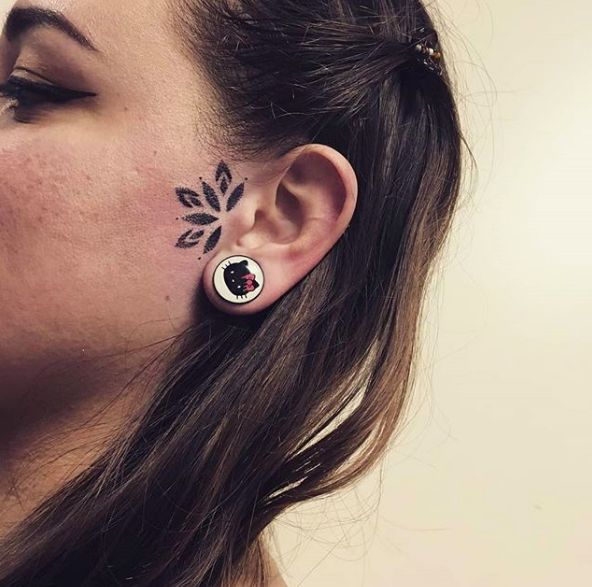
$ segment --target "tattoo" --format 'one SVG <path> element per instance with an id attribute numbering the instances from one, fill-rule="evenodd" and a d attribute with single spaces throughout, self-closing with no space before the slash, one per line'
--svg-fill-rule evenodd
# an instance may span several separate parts
<path id="1" fill-rule="evenodd" d="M 178 199 L 182 205 L 188 208 L 201 208 L 205 210 L 183 216 L 182 219 L 199 227 L 209 227 L 206 229 L 192 228 L 183 233 L 179 238 L 175 246 L 181 248 L 193 248 L 199 244 L 206 231 L 210 231 L 203 249 L 203 255 L 211 252 L 219 242 L 222 232 L 222 227 L 215 224 L 220 222 L 219 213 L 223 210 L 228 213 L 238 204 L 244 194 L 245 182 L 247 178 L 233 189 L 227 197 L 233 178 L 230 170 L 224 161 L 220 161 L 215 173 L 215 179 L 216 189 L 201 177 L 201 194 L 187 187 L 177 187 L 175 191 Z"/>

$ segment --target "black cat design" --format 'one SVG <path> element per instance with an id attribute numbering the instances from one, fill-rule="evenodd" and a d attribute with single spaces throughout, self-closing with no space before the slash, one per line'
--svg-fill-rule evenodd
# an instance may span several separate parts
<path id="1" fill-rule="evenodd" d="M 249 271 L 248 264 L 248 260 L 244 260 L 240 262 L 229 264 L 224 270 L 224 280 L 229 290 L 234 294 L 238 296 L 245 295 L 253 291 L 261 285 L 256 280 L 254 274 Z"/>

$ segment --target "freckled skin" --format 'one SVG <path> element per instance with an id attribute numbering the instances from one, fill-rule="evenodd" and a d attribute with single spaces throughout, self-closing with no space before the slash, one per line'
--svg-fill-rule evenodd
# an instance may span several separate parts
<path id="1" fill-rule="evenodd" d="M 173 189 L 180 184 L 197 188 L 199 175 L 212 175 L 220 158 L 199 134 L 199 103 L 209 100 L 191 63 L 179 53 L 178 44 L 165 27 L 165 1 L 72 0 L 50 2 L 52 8 L 59 9 L 91 36 L 103 55 L 95 57 L 55 30 L 34 31 L 19 50 L 0 40 L 0 80 L 6 80 L 16 64 L 37 71 L 59 86 L 98 93 L 97 98 L 46 109 L 29 124 L 18 123 L 7 110 L 0 114 L 0 378 L 0 403 L 16 400 L 34 378 L 39 385 L 42 369 L 56 361 L 77 361 L 83 348 L 86 357 L 119 352 L 174 335 L 190 323 L 193 297 L 209 255 L 191 254 L 174 247 L 184 227 L 178 218 L 183 212 Z M 89 364 L 87 394 L 100 381 Z M 35 78 L 24 71 L 14 71 L 14 75 Z M 134 27 L 121 25 L 133 21 Z"/>

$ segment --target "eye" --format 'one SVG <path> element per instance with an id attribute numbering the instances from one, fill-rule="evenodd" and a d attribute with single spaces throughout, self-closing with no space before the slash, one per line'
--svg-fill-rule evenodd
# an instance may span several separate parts
<path id="1" fill-rule="evenodd" d="M 6 97 L 10 102 L 8 109 L 17 112 L 23 109 L 31 110 L 44 105 L 61 104 L 74 100 L 97 95 L 94 93 L 68 89 L 55 85 L 38 82 L 15 76 L 10 76 L 6 82 L 0 84 L 0 97 Z"/>

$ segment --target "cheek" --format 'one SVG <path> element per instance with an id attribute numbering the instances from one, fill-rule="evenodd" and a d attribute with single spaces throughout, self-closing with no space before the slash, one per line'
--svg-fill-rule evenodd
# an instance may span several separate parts
<path id="1" fill-rule="evenodd" d="M 40 143 L 0 146 L 0 270 L 0 326 L 5 342 L 12 340 L 18 348 L 52 345 L 65 347 L 94 346 L 101 351 L 114 349 L 119 341 L 126 342 L 132 330 L 140 337 L 139 325 L 152 322 L 172 326 L 167 296 L 188 309 L 201 269 L 196 258 L 175 247 L 179 232 L 179 203 L 174 193 L 175 181 L 168 162 L 154 149 L 142 151 L 137 140 L 123 144 L 102 142 L 51 146 Z M 164 333 L 146 328 L 146 340 Z M 28 332 L 32 335 L 28 340 L 21 339 Z"/>
<path id="2" fill-rule="evenodd" d="M 16 271 L 28 261 L 28 268 L 35 266 L 37 271 L 66 261 L 81 270 L 91 260 L 95 262 L 110 255 L 125 243 L 133 242 L 133 235 L 140 231 L 152 217 L 149 203 L 154 202 L 154 214 L 159 206 L 159 186 L 153 185 L 153 193 L 146 193 L 146 186 L 133 166 L 133 161 L 123 149 L 99 147 L 90 148 L 86 145 L 52 147 L 36 144 L 12 151 L 5 149 L 0 152 L 0 176 L 5 179 L 0 186 L 1 260 L 11 271 Z"/>
<path id="3" fill-rule="evenodd" d="M 80 213 L 85 209 L 80 195 L 90 183 L 88 173 L 81 169 L 77 169 L 72 159 L 72 153 L 45 150 L 41 147 L 34 145 L 28 148 L 12 150 L 5 148 L 0 151 L 0 175 L 3 179 L 0 188 L 0 261 L 4 270 L 15 276 L 26 268 L 43 273 L 49 264 L 55 261 L 50 254 L 58 242 L 63 246 L 68 242 L 72 225 L 80 223 Z"/>

